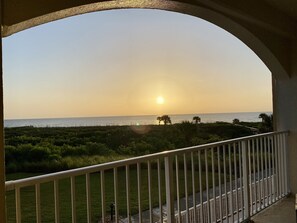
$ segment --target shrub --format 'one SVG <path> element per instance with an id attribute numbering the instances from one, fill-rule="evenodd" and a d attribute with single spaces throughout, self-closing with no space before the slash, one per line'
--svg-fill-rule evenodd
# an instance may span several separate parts
<path id="1" fill-rule="evenodd" d="M 29 153 L 31 153 L 28 156 L 29 159 L 27 160 L 34 161 L 38 161 L 47 160 L 49 158 L 50 154 L 50 150 L 46 147 L 45 147 L 36 146 L 32 147 Z"/>
<path id="2" fill-rule="evenodd" d="M 112 152 L 105 144 L 93 142 L 88 142 L 86 145 L 86 152 L 88 153 L 84 155 L 110 155 Z"/>

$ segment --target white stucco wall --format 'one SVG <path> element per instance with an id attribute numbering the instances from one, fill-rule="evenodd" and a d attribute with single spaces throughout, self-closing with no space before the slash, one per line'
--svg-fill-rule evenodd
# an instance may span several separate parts
<path id="1" fill-rule="evenodd" d="M 292 49 L 291 60 L 291 77 L 284 79 L 278 80 L 274 80 L 273 87 L 273 95 L 274 113 L 275 125 L 278 130 L 289 130 L 290 132 L 288 139 L 288 158 L 289 182 L 290 188 L 293 193 L 297 193 L 297 41 L 292 43 L 291 51 Z"/>

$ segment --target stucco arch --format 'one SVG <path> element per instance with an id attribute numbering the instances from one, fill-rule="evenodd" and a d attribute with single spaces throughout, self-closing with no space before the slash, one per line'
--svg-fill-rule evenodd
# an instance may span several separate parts
<path id="1" fill-rule="evenodd" d="M 251 1 L 241 0 L 132 0 L 30 0 L 0 0 L 1 16 L 1 36 L 5 37 L 25 29 L 60 19 L 72 16 L 90 12 L 114 9 L 135 8 L 157 9 L 177 12 L 195 16 L 215 24 L 229 32 L 238 38 L 250 48 L 254 51 L 270 70 L 275 78 L 273 82 L 273 105 L 274 119 L 276 130 L 290 130 L 287 144 L 288 156 L 288 160 L 287 164 L 288 168 L 289 184 L 292 192 L 297 193 L 297 180 L 296 173 L 297 165 L 296 161 L 297 155 L 297 73 L 297 4 L 291 0 L 255 0 Z M 0 222 L 6 222 L 5 195 L 5 174 L 3 120 L 3 97 L 2 78 L 0 78 L 0 90 L 1 98 L 0 113 L 1 119 L 0 126 L 2 130 L 0 138 Z M 2 73 L 2 57 L 1 59 L 1 75 Z M 1 41 L 0 43 L 0 51 L 2 50 Z"/>
<path id="2" fill-rule="evenodd" d="M 11 25 L 3 25 L 3 36 L 8 36 L 14 33 L 39 25 L 60 19 L 72 16 L 98 11 L 117 9 L 137 8 L 148 9 L 157 9 L 171 11 L 195 16 L 210 22 L 224 29 L 238 38 L 257 54 L 258 56 L 266 65 L 277 79 L 289 78 L 290 74 L 290 61 L 288 57 L 288 51 L 290 47 L 287 43 L 287 38 L 286 33 L 260 21 L 255 20 L 251 21 L 248 17 L 243 18 L 233 13 L 228 13 L 228 10 L 219 8 L 222 6 L 212 5 L 208 6 L 196 4 L 192 4 L 172 1 L 160 0 L 143 0 L 125 0 L 123 1 L 105 1 L 78 5 L 74 7 L 66 6 L 62 4 L 56 8 L 64 8 L 60 10 L 53 9 L 51 12 L 43 14 L 42 13 L 38 16 L 27 19 Z M 271 31 L 278 35 L 276 39 L 274 34 L 274 39 L 270 37 Z"/>

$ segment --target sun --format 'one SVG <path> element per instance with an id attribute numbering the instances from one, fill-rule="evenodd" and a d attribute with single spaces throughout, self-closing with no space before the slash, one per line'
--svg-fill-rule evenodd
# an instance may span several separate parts
<path id="1" fill-rule="evenodd" d="M 162 105 L 160 104 L 164 104 L 165 101 L 163 97 L 162 96 L 158 96 L 156 99 L 156 103 Z"/>

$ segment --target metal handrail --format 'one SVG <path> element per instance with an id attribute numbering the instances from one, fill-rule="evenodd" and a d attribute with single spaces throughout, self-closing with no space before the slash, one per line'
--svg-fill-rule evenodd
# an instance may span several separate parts
<path id="1" fill-rule="evenodd" d="M 278 132 L 273 132 L 244 137 L 217 142 L 200 145 L 167 151 L 141 156 L 110 162 L 102 164 L 95 165 L 63 171 L 37 176 L 21 179 L 8 181 L 5 183 L 6 191 L 13 190 L 15 189 L 15 185 L 22 187 L 29 186 L 33 184 L 39 183 L 43 183 L 55 180 L 74 176 L 79 175 L 83 175 L 87 173 L 92 173 L 113 168 L 134 164 L 141 162 L 145 162 L 151 160 L 159 158 L 163 158 L 166 156 L 177 155 L 194 151 L 201 150 L 212 147 L 217 146 L 244 141 L 255 139 L 267 136 L 273 136 L 277 134 L 289 133 L 289 131 L 282 131 Z"/>
<path id="2" fill-rule="evenodd" d="M 287 139 L 288 131 L 282 131 L 255 135 L 168 151 L 85 167 L 6 182 L 6 191 L 15 190 L 16 219 L 17 223 L 22 223 L 21 192 L 22 187 L 34 186 L 36 203 L 36 221 L 40 222 L 42 218 L 40 196 L 40 185 L 49 182 L 53 182 L 54 190 L 55 212 L 56 222 L 59 222 L 59 180 L 68 178 L 70 181 L 72 221 L 76 220 L 76 192 L 75 176 L 85 176 L 88 223 L 91 222 L 91 187 L 90 178 L 92 173 L 99 173 L 100 181 L 101 194 L 104 195 L 106 191 L 105 184 L 105 172 L 112 171 L 114 188 L 107 188 L 113 190 L 115 207 L 115 220 L 117 223 L 122 216 L 119 216 L 118 203 L 119 194 L 118 167 L 123 170 L 122 174 L 126 174 L 125 181 L 126 186 L 127 222 L 131 222 L 130 197 L 130 184 L 136 184 L 138 200 L 139 221 L 142 221 L 142 201 L 141 197 L 142 171 L 147 171 L 147 176 L 149 204 L 149 217 L 152 222 L 153 216 L 151 174 L 153 162 L 157 167 L 159 209 L 160 221 L 171 222 L 183 219 L 188 222 L 195 222 L 199 219 L 203 222 L 224 221 L 232 222 L 249 219 L 251 216 L 285 196 L 288 192 L 286 157 L 287 153 Z M 129 177 L 131 164 L 136 167 L 137 180 L 132 182 Z M 102 222 L 105 222 L 106 214 L 105 197 L 101 196 L 102 207 L 101 212 Z M 182 211 L 180 203 L 183 198 L 186 209 Z M 186 180 L 180 181 L 179 174 L 181 170 Z M 205 189 L 202 183 L 201 174 L 205 174 Z M 162 183 L 165 190 L 165 201 L 162 197 Z M 215 184 L 215 174 L 219 174 L 217 184 Z M 179 190 L 182 185 L 185 189 L 184 194 Z M 196 201 L 197 191 L 199 191 L 200 199 Z M 188 191 L 187 187 L 192 187 L 192 194 Z M 193 206 L 188 206 L 191 198 Z M 166 201 L 166 208 L 161 207 Z M 146 165 L 145 169 L 141 169 L 144 163 Z M 163 218 L 164 209 L 166 213 Z M 188 180 L 187 175 L 191 176 Z M 175 207 L 177 203 L 177 211 Z"/>

